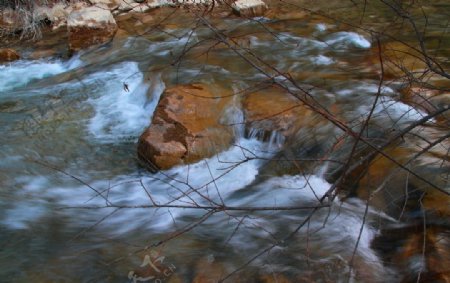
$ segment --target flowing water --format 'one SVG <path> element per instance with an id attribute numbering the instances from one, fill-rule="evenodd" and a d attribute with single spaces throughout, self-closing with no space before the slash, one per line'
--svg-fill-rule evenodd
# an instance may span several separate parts
<path id="1" fill-rule="evenodd" d="M 263 140 L 256 130 L 246 131 L 237 125 L 235 145 L 218 155 L 195 163 L 152 174 L 139 165 L 136 158 L 136 143 L 139 136 L 148 125 L 158 101 L 165 88 L 181 83 L 198 82 L 220 86 L 237 92 L 262 79 L 262 75 L 222 45 L 204 54 L 205 49 L 195 50 L 180 61 L 176 60 L 186 47 L 214 36 L 206 26 L 192 31 L 181 26 L 162 32 L 156 31 L 147 36 L 117 38 L 109 46 L 83 53 L 67 60 L 52 58 L 19 61 L 0 67 L 0 238 L 0 282 L 130 282 L 129 272 L 139 268 L 145 255 L 156 252 L 164 256 L 166 266 L 172 266 L 170 279 L 164 277 L 165 282 L 190 282 L 199 274 L 226 275 L 272 244 L 277 239 L 283 239 L 305 220 L 312 210 L 218 212 L 205 219 L 206 210 L 171 207 L 154 209 L 142 207 L 151 204 L 146 188 L 156 203 L 169 203 L 173 206 L 208 205 L 211 200 L 231 206 L 315 206 L 332 184 L 328 183 L 329 163 L 311 167 L 303 174 L 274 174 L 266 161 L 284 150 L 285 140 L 276 133 Z M 338 105 L 337 113 L 349 123 L 361 119 L 370 109 L 378 91 L 377 71 L 357 63 L 364 61 L 374 44 L 369 35 L 318 21 L 272 21 L 264 18 L 254 21 L 230 18 L 222 21 L 235 35 L 248 34 L 241 40 L 259 57 L 308 84 L 323 86 L 311 90 L 324 105 Z M 380 254 L 370 245 L 383 225 L 398 223 L 395 219 L 370 206 L 365 218 L 366 203 L 361 199 L 351 198 L 346 201 L 334 200 L 330 207 L 318 210 L 304 228 L 291 239 L 248 265 L 241 276 L 230 281 L 251 282 L 253 278 L 273 273 L 282 274 L 296 282 L 386 282 L 399 280 L 395 269 L 384 264 Z M 374 112 L 374 128 L 400 128 L 427 115 L 399 101 L 398 84 L 383 85 L 381 98 Z M 336 130 L 319 123 L 315 129 L 301 132 L 301 140 L 323 145 L 336 135 Z M 187 232 L 155 248 L 151 246 L 201 219 L 202 223 Z M 242 112 L 238 105 L 228 112 L 232 122 L 242 121 Z M 276 32 L 276 38 L 261 31 L 260 21 Z M 107 207 L 109 202 L 123 209 Z M 264 159 L 251 159 L 253 153 Z M 353 269 L 349 268 L 353 256 Z"/>

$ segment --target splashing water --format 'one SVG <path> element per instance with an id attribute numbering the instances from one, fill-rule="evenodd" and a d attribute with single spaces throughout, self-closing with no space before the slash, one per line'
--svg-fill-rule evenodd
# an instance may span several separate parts
<path id="1" fill-rule="evenodd" d="M 27 61 L 17 61 L 7 65 L 0 65 L 0 93 L 27 86 L 30 82 L 63 73 L 74 69 L 82 65 L 81 61 L 77 56 L 67 62 L 63 62 L 58 60 L 49 60 Z"/>

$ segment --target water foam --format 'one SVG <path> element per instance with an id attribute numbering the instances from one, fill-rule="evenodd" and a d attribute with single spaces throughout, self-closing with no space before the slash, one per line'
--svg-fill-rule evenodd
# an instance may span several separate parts
<path id="1" fill-rule="evenodd" d="M 427 114 L 413 107 L 399 101 L 396 101 L 390 98 L 382 97 L 375 107 L 373 118 L 379 117 L 384 118 L 388 118 L 394 123 L 415 121 L 419 120 L 426 116 Z M 358 107 L 358 112 L 363 115 L 368 113 L 372 107 L 371 105 L 366 105 Z"/>
<path id="2" fill-rule="evenodd" d="M 265 47 L 273 49 L 273 50 L 278 49 L 294 48 L 297 51 L 303 54 L 309 51 L 326 48 L 327 46 L 325 43 L 311 38 L 297 36 L 291 33 L 283 32 L 277 34 L 276 41 L 273 41 L 261 39 L 255 36 L 249 36 L 251 46 L 256 47 Z M 295 53 L 290 55 L 295 55 Z M 275 54 L 271 54 L 272 56 Z"/>
<path id="3" fill-rule="evenodd" d="M 267 144 L 261 142 L 254 139 L 240 139 L 236 146 L 232 146 L 229 150 L 221 153 L 216 156 L 188 166 L 181 166 L 168 171 L 167 174 L 174 175 L 178 181 L 189 180 L 189 185 L 198 188 L 204 188 L 211 200 L 216 201 L 221 201 L 220 196 L 224 199 L 234 191 L 238 190 L 246 186 L 255 180 L 261 161 L 253 158 L 258 157 L 269 157 L 268 148 Z M 221 194 L 220 195 L 215 188 L 216 186 Z M 191 178 L 188 177 L 190 174 Z"/>
<path id="4" fill-rule="evenodd" d="M 334 63 L 334 60 L 331 58 L 327 56 L 321 55 L 317 55 L 319 56 L 312 56 L 310 59 L 311 62 L 317 65 L 330 65 Z"/>
<path id="5" fill-rule="evenodd" d="M 385 215 L 369 208 L 367 216 L 365 216 L 365 203 L 358 199 L 351 199 L 343 203 L 337 200 L 331 203 L 329 208 L 325 208 L 315 211 L 310 221 L 293 237 L 297 240 L 290 242 L 290 249 L 298 248 L 307 251 L 307 245 L 312 248 L 307 254 L 313 258 L 329 254 L 337 255 L 347 262 L 352 258 L 354 249 L 357 243 L 356 258 L 372 265 L 378 270 L 384 270 L 383 264 L 377 254 L 371 247 L 371 243 L 378 232 L 376 228 L 369 225 L 371 219 L 380 217 L 392 221 Z M 332 186 L 320 177 L 315 175 L 287 176 L 273 177 L 258 185 L 254 188 L 251 194 L 241 197 L 233 203 L 237 206 L 295 207 L 305 206 L 312 207 L 320 204 L 319 201 Z M 242 219 L 242 228 L 245 232 L 237 233 L 230 242 L 239 251 L 252 254 L 261 249 L 260 245 L 252 244 L 252 239 L 270 238 L 274 235 L 278 235 L 282 239 L 286 237 L 285 233 L 279 235 L 279 231 L 289 227 L 289 231 L 294 231 L 305 219 L 312 210 L 299 210 L 294 213 L 281 211 L 261 212 L 254 213 L 251 218 Z M 304 260 L 304 253 L 297 254 Z"/>
<path id="6" fill-rule="evenodd" d="M 330 187 L 328 183 L 322 179 L 316 176 L 290 176 L 286 176 L 278 177 L 274 177 L 260 184 L 255 188 L 253 193 L 245 197 L 240 198 L 234 202 L 234 205 L 239 206 L 266 206 L 270 207 L 283 206 L 293 206 L 310 203 L 317 203 L 320 198 L 323 197 Z"/>
<path id="7" fill-rule="evenodd" d="M 91 186 L 103 192 L 103 196 L 107 197 L 109 202 L 115 205 L 133 206 L 148 205 L 152 203 L 147 193 L 151 195 L 153 201 L 159 204 L 184 205 L 209 205 L 222 204 L 222 199 L 227 206 L 266 207 L 289 206 L 316 206 L 332 185 L 317 175 L 305 175 L 273 177 L 251 187 L 258 174 L 261 161 L 249 158 L 254 154 L 271 157 L 265 153 L 268 145 L 255 140 L 241 139 L 238 146 L 234 146 L 215 157 L 209 158 L 188 166 L 181 166 L 153 175 L 147 175 L 141 178 L 147 192 L 143 189 L 137 179 L 131 181 L 129 176 L 121 176 L 111 182 L 112 186 L 106 180 L 92 182 Z M 369 219 L 380 215 L 369 208 L 368 220 L 364 221 L 365 202 L 354 199 L 342 203 L 336 200 L 332 203 L 330 209 L 325 208 L 317 211 L 309 223 L 295 237 L 300 239 L 292 242 L 297 248 L 304 249 L 307 241 L 314 248 L 313 253 L 322 254 L 332 254 L 342 257 L 344 262 L 348 262 L 358 241 L 357 258 L 371 264 L 377 270 L 384 270 L 380 260 L 370 246 L 371 242 L 377 233 L 376 229 L 368 225 Z M 42 176 L 20 181 L 24 186 L 20 194 L 33 197 L 33 203 L 24 200 L 13 204 L 13 208 L 6 211 L 6 217 L 0 222 L 12 229 L 22 229 L 26 228 L 41 217 L 54 212 L 48 205 L 63 207 L 104 206 L 107 201 L 85 186 L 74 186 L 70 183 L 60 187 L 49 188 L 47 178 Z M 132 208 L 118 211 L 105 219 L 97 227 L 114 235 L 125 235 L 134 231 L 151 230 L 155 232 L 168 232 L 192 222 L 204 215 L 208 211 L 199 209 L 164 208 L 156 209 Z M 241 229 L 230 239 L 229 244 L 238 251 L 253 254 L 261 249 L 261 241 L 288 229 L 292 231 L 304 220 L 309 210 L 299 210 L 294 213 L 287 211 L 271 211 L 253 212 L 251 217 L 243 218 Z M 58 211 L 71 216 L 71 226 L 76 222 L 92 225 L 115 210 L 113 208 L 97 210 L 82 210 L 74 209 Z M 235 227 L 230 221 L 229 214 L 218 213 L 196 229 L 205 234 L 210 229 L 217 232 L 219 225 L 225 238 Z M 241 215 L 234 213 L 237 219 L 247 213 Z M 31 205 L 34 209 L 23 209 Z"/>
<path id="8" fill-rule="evenodd" d="M 13 199 L 17 198 L 12 207 L 6 210 L 3 214 L 0 223 L 12 229 L 26 229 L 35 220 L 45 215 L 46 212 L 44 206 L 46 201 L 36 196 L 42 195 L 43 189 L 49 186 L 46 178 L 42 176 L 38 177 L 22 177 L 16 178 L 16 186 L 21 186 L 24 188 L 16 191 Z"/>
<path id="9" fill-rule="evenodd" d="M 150 191 L 155 202 L 162 204 L 193 206 L 200 205 L 222 205 L 222 201 L 227 205 L 233 205 L 234 201 L 231 196 L 235 192 L 246 187 L 255 180 L 262 162 L 256 159 L 251 159 L 256 154 L 263 157 L 268 157 L 272 155 L 266 152 L 267 145 L 256 140 L 240 139 L 237 145 L 215 156 L 190 165 L 179 166 L 154 176 L 143 177 L 143 182 Z M 152 212 L 152 216 L 146 227 L 163 231 L 169 231 L 174 224 L 188 217 L 198 217 L 205 213 L 205 210 L 193 209 L 164 208 Z M 129 225 L 129 219 L 144 219 L 149 211 L 128 210 L 123 213 L 114 217 L 113 222 L 116 227 L 120 227 L 120 234 L 129 231 L 133 224 Z M 147 204 L 151 203 L 147 195 L 142 196 L 144 190 L 140 187 L 133 191 L 137 195 L 128 195 L 130 203 L 136 203 L 136 199 L 145 200 Z M 142 216 L 138 218 L 137 213 Z M 120 223 L 128 223 L 125 225 Z"/>
<path id="10" fill-rule="evenodd" d="M 132 138 L 135 139 L 146 126 L 150 123 L 150 119 L 164 89 L 164 84 L 159 76 L 153 77 L 149 84 L 145 83 L 143 74 L 139 71 L 138 64 L 134 62 L 127 62 L 114 66 L 110 71 L 94 74 L 90 80 L 99 80 L 104 83 L 98 90 L 98 97 L 89 99 L 89 103 L 93 104 L 95 111 L 95 115 L 90 119 L 88 127 L 89 132 L 98 142 L 113 142 L 119 140 Z M 151 99 L 148 103 L 147 92 L 151 88 Z"/>
<path id="11" fill-rule="evenodd" d="M 107 204 L 105 197 L 111 205 L 134 206 L 151 205 L 152 203 L 139 180 L 141 180 L 157 204 L 183 205 L 210 205 L 214 203 L 220 204 L 223 199 L 226 203 L 232 204 L 230 197 L 232 193 L 245 187 L 254 181 L 262 161 L 251 158 L 256 155 L 264 157 L 271 157 L 272 153 L 267 153 L 268 145 L 257 140 L 241 139 L 237 145 L 215 156 L 193 164 L 180 166 L 154 175 L 147 175 L 143 177 L 129 176 L 119 176 L 113 180 L 105 180 L 89 181 L 90 186 L 103 194 L 103 197 L 87 186 L 81 185 L 70 178 L 60 186 L 51 186 L 50 176 L 26 177 L 17 179 L 17 184 L 20 188 L 16 193 L 24 201 L 16 202 L 7 210 L 4 218 L 1 223 L 13 229 L 26 228 L 35 221 L 51 212 L 50 202 L 53 207 L 74 207 L 97 206 L 102 207 Z M 188 216 L 196 216 L 204 212 L 203 210 L 171 208 L 149 209 L 132 208 L 134 209 L 125 209 L 103 221 L 112 234 L 121 234 L 142 228 L 160 231 L 166 231 L 172 228 L 173 222 Z M 80 210 L 62 210 L 58 212 L 70 214 L 74 223 L 89 223 L 103 217 L 107 213 L 111 212 L 114 208 L 94 210 L 82 210 L 84 213 L 72 216 Z M 28 209 L 31 203 L 25 199 L 33 199 L 32 209 Z"/>
<path id="12" fill-rule="evenodd" d="M 320 32 L 323 32 L 327 30 L 327 25 L 323 23 L 320 23 L 315 25 L 315 29 Z"/>
<path id="13" fill-rule="evenodd" d="M 352 87 L 351 89 L 342 89 L 334 92 L 340 96 L 358 95 L 361 94 L 377 94 L 379 86 L 376 84 L 364 82 L 355 82 Z M 391 95 L 395 93 L 393 89 L 387 86 L 382 86 L 380 90 L 380 94 L 385 95 Z"/>
<path id="14" fill-rule="evenodd" d="M 66 62 L 58 60 L 46 60 L 28 61 L 20 60 L 7 65 L 0 65 L 0 93 L 12 90 L 20 87 L 24 87 L 34 80 L 38 80 L 60 74 L 79 67 L 82 63 L 78 57 L 75 57 Z"/>
<path id="15" fill-rule="evenodd" d="M 363 36 L 357 33 L 353 32 L 338 32 L 328 36 L 325 42 L 327 44 L 334 47 L 354 47 L 359 48 L 366 49 L 371 47 L 371 43 Z"/>

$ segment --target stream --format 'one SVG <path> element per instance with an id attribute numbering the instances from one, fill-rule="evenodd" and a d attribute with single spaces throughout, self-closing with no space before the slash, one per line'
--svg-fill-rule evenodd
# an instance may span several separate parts
<path id="1" fill-rule="evenodd" d="M 0 282 L 133 282 L 131 274 L 140 268 L 147 255 L 164 257 L 163 265 L 168 273 L 146 282 L 203 282 L 224 276 L 245 265 L 245 269 L 228 282 L 399 282 L 401 276 L 397 268 L 384 263 L 380 252 L 371 245 L 385 225 L 398 225 L 400 220 L 376 206 L 366 208 L 366 202 L 361 198 L 334 199 L 327 208 L 317 210 L 306 225 L 287 242 L 278 245 L 246 266 L 249 259 L 291 233 L 306 219 L 312 210 L 248 211 L 218 212 L 205 218 L 206 210 L 175 207 L 194 204 L 208 205 L 208 201 L 191 189 L 198 188 L 212 200 L 236 207 L 315 206 L 331 186 L 330 177 L 333 165 L 326 162 L 310 165 L 303 173 L 281 173 L 267 161 L 279 156 L 287 146 L 303 146 L 317 151 L 340 133 L 328 124 L 314 123 L 314 130 L 304 130 L 296 145 L 288 144 L 275 132 L 267 140 L 237 124 L 234 146 L 213 157 L 153 174 L 140 165 L 137 159 L 136 144 L 140 135 L 149 124 L 160 97 L 166 88 L 180 84 L 196 82 L 223 87 L 238 92 L 266 78 L 229 49 L 219 45 L 205 54 L 206 47 L 195 49 L 181 60 L 177 60 L 189 45 L 207 41 L 215 35 L 204 25 L 193 30 L 183 27 L 184 18 L 179 18 L 177 26 L 143 36 L 120 36 L 107 46 L 80 53 L 68 59 L 50 58 L 17 61 L 0 67 L 0 174 Z M 350 124 L 364 118 L 370 110 L 378 91 L 378 68 L 362 64 L 377 45 L 368 34 L 315 19 L 310 21 L 279 21 L 262 18 L 251 20 L 231 18 L 215 22 L 219 29 L 224 26 L 259 57 L 279 69 L 290 73 L 305 85 L 316 86 L 310 92 L 325 106 L 337 105 L 336 113 Z M 375 129 L 403 128 L 427 114 L 400 101 L 399 84 L 386 82 L 381 89 L 381 96 L 372 116 Z M 157 243 L 199 221 L 199 225 L 161 245 Z M 172 204 L 170 208 L 146 208 L 152 201 Z M 242 113 L 239 108 L 230 114 L 232 121 L 240 121 Z M 277 33 L 275 38 L 261 28 L 261 22 Z M 272 275 L 281 276 L 287 280 L 269 281 Z M 335 157 L 346 157 L 346 148 Z M 108 207 L 108 202 L 124 208 Z M 263 159 L 250 159 L 253 153 Z"/>

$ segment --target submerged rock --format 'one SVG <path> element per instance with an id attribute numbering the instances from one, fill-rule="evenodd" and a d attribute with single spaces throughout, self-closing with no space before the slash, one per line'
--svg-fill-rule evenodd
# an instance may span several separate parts
<path id="1" fill-rule="evenodd" d="M 15 61 L 20 59 L 20 55 L 13 49 L 6 48 L 4 49 L 0 49 L 0 63 L 6 62 L 10 62 Z"/>
<path id="2" fill-rule="evenodd" d="M 138 144 L 138 155 L 140 159 L 151 165 L 153 169 L 168 169 L 176 165 L 191 163 L 212 156 L 230 146 L 233 139 L 232 129 L 220 123 L 221 117 L 230 99 L 224 97 L 222 91 L 209 89 L 204 85 L 198 84 L 177 86 L 167 89 L 163 94 L 154 114 L 151 124 L 140 137 Z"/>
<path id="3" fill-rule="evenodd" d="M 112 39 L 118 28 L 113 16 L 110 11 L 96 7 L 88 7 L 70 13 L 68 20 L 69 42 L 69 51 L 74 52 L 95 45 L 103 44 L 108 42 Z"/>
<path id="4" fill-rule="evenodd" d="M 400 272 L 401 282 L 450 282 L 450 271 L 448 267 L 450 262 L 450 235 L 445 227 L 426 224 L 421 222 L 418 222 L 411 225 L 400 225 L 389 227 L 382 229 L 380 234 L 374 239 L 372 246 L 377 249 L 388 265 L 394 264 Z"/>
<path id="5" fill-rule="evenodd" d="M 426 112 L 430 114 L 450 105 L 450 92 L 433 89 L 429 89 L 422 87 L 409 87 L 401 91 L 401 101 L 405 103 L 410 105 L 415 108 Z M 447 111 L 437 116 L 436 119 L 437 121 L 449 124 L 450 118 L 450 113 Z"/>
<path id="6" fill-rule="evenodd" d="M 291 95 L 272 88 L 268 88 L 258 92 L 247 94 L 244 99 L 243 103 L 246 125 L 246 130 L 249 135 L 253 135 L 262 140 L 268 140 L 272 132 L 276 132 L 282 135 L 282 137 L 286 138 L 292 135 L 302 126 L 308 124 L 308 117 L 311 117 L 312 111 L 307 109 L 302 103 Z"/>
<path id="7" fill-rule="evenodd" d="M 338 132 L 337 128 L 331 123 L 316 113 L 311 110 L 304 104 L 290 94 L 275 88 L 268 88 L 246 96 L 243 101 L 246 126 L 246 136 L 268 142 L 272 147 L 270 148 L 278 147 L 280 150 L 275 157 L 263 165 L 260 170 L 262 175 L 277 176 L 288 174 L 299 174 L 299 172 L 312 172 L 318 163 L 314 160 L 319 160 L 332 145 Z M 298 160 L 312 160 L 310 161 L 300 161 Z"/>
<path id="8" fill-rule="evenodd" d="M 232 5 L 233 10 L 240 16 L 245 17 L 256 17 L 264 15 L 265 12 L 268 8 L 266 4 L 263 1 L 259 0 L 236 0 Z"/>

